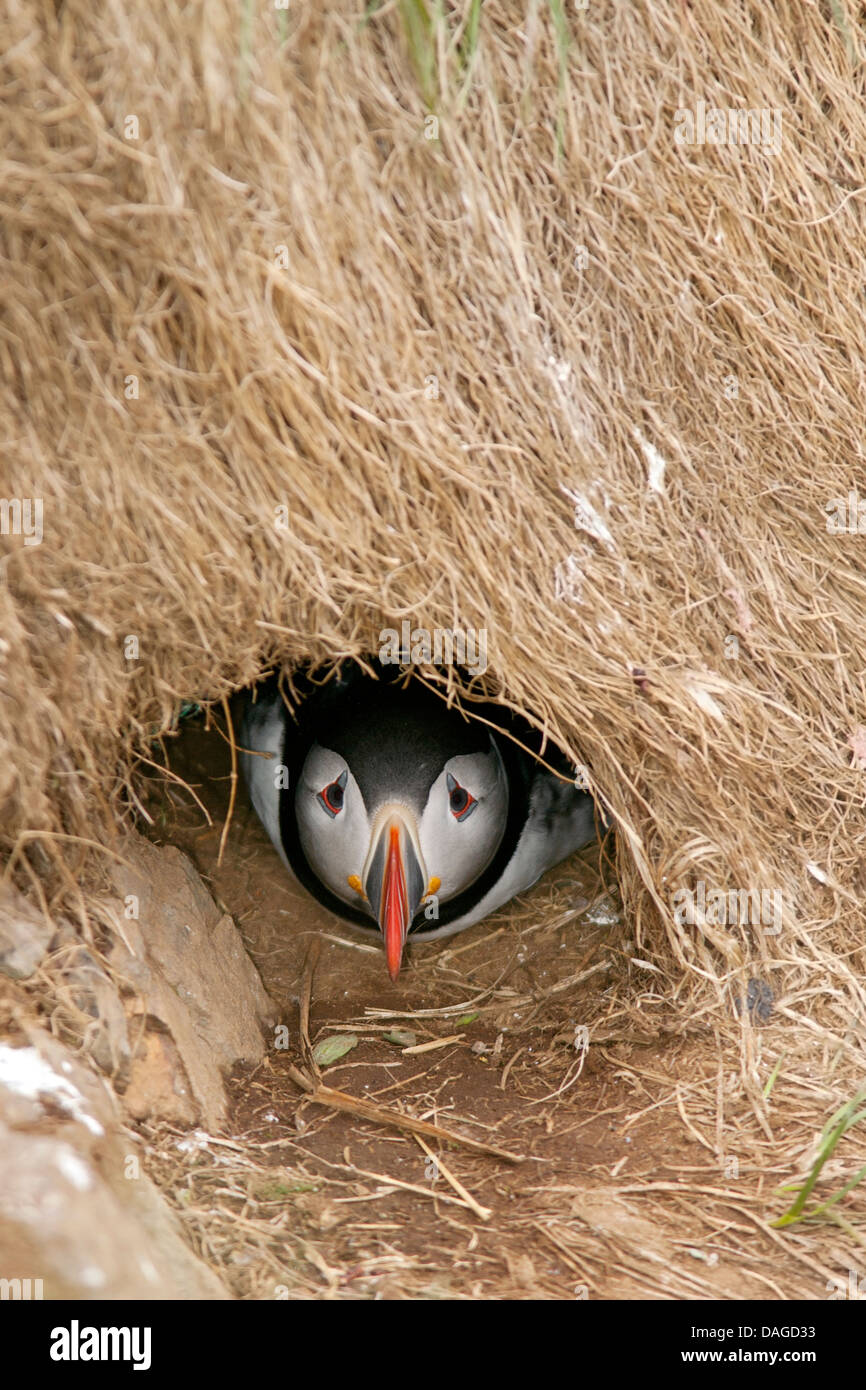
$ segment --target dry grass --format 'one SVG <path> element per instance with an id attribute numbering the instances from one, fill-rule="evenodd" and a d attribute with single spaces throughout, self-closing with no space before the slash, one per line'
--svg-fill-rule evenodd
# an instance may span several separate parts
<path id="1" fill-rule="evenodd" d="M 472 64 L 439 63 L 438 140 L 425 139 L 425 110 L 394 5 L 361 23 L 354 3 L 248 12 L 246 40 L 234 4 L 166 11 L 18 0 L 11 13 L 3 62 L 0 401 L 7 452 L 0 493 L 44 499 L 44 543 L 9 538 L 0 597 L 0 814 L 16 875 L 54 911 L 65 900 L 85 932 L 93 847 L 136 809 L 135 759 L 175 724 L 180 700 L 217 704 L 270 665 L 374 652 L 380 630 L 410 616 L 423 627 L 486 627 L 492 663 L 482 688 L 529 714 L 588 769 L 618 828 L 618 872 L 637 957 L 649 960 L 669 1012 L 712 1028 L 719 1058 L 734 1066 L 770 1171 L 854 1094 L 865 1063 L 863 535 L 828 532 L 826 505 L 862 480 L 864 387 L 864 66 L 850 6 L 822 7 L 702 4 L 661 9 L 597 3 L 572 17 L 566 82 L 552 10 L 517 3 L 485 8 Z M 677 146 L 674 111 L 698 102 L 782 111 L 782 149 Z M 780 890 L 783 930 L 675 921 L 670 895 L 699 881 L 723 889 Z M 774 1047 L 737 1004 L 755 977 L 773 990 Z M 783 1135 L 763 1094 L 774 1062 Z"/>

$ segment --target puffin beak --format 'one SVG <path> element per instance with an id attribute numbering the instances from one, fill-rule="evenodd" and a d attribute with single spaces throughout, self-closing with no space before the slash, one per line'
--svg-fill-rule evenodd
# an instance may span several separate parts
<path id="1" fill-rule="evenodd" d="M 417 833 L 410 814 L 401 807 L 377 818 L 377 826 L 374 830 L 364 880 L 367 899 L 376 915 L 383 935 L 388 969 L 392 982 L 398 978 L 405 943 L 412 921 L 423 896 L 426 881 L 417 844 Z"/>

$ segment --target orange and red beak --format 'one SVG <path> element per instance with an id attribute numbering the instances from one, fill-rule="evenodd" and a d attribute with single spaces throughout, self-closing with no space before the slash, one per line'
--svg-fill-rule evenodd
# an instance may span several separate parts
<path id="1" fill-rule="evenodd" d="M 383 935 L 388 969 L 392 982 L 398 979 L 405 944 L 412 921 L 424 894 L 425 878 L 416 843 L 416 836 L 411 833 L 407 813 L 396 810 L 386 815 L 374 839 L 365 880 L 366 897 L 377 917 Z"/>

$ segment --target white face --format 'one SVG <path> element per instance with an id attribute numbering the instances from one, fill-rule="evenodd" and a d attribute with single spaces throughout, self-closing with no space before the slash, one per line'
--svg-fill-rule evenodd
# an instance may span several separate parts
<path id="1" fill-rule="evenodd" d="M 444 902 L 462 892 L 487 868 L 500 844 L 505 828 L 508 811 L 507 780 L 499 753 L 491 743 L 490 752 L 457 756 L 449 760 L 432 786 L 419 826 L 419 840 L 430 874 L 440 879 L 439 899 Z"/>
<path id="2" fill-rule="evenodd" d="M 489 865 L 504 835 L 508 811 L 507 779 L 499 753 L 491 742 L 488 752 L 456 756 L 447 762 L 432 786 L 419 820 L 416 808 L 391 795 L 386 806 L 402 816 L 418 856 L 427 891 L 435 891 L 441 901 L 446 901 L 470 886 Z M 314 744 L 305 761 L 294 799 L 301 846 L 311 867 L 324 884 L 343 901 L 374 914 L 360 891 L 372 852 L 374 832 L 378 837 L 383 819 L 382 806 L 368 807 L 345 759 L 333 751 Z M 429 888 L 437 878 L 440 885 Z"/>
<path id="3" fill-rule="evenodd" d="M 308 862 L 321 881 L 340 899 L 357 907 L 364 907 L 364 901 L 348 882 L 351 875 L 361 875 L 368 851 L 371 829 L 366 807 L 359 788 L 342 757 L 331 750 L 314 745 L 305 759 L 295 797 L 295 806 L 300 842 Z M 343 779 L 342 799 L 331 789 Z"/>

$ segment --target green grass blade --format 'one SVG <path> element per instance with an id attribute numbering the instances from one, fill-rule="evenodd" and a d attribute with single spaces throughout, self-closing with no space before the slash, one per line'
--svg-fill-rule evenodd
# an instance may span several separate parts
<path id="1" fill-rule="evenodd" d="M 863 1179 L 866 1169 L 862 1169 L 845 1187 L 810 1212 L 804 1210 L 806 1203 L 820 1176 L 822 1169 L 835 1150 L 840 1139 L 852 1128 L 866 1117 L 866 1111 L 858 1109 L 866 1095 L 866 1088 L 862 1088 L 851 1100 L 837 1110 L 824 1127 L 819 1142 L 819 1150 L 808 1177 L 803 1185 L 799 1188 L 797 1197 L 786 1212 L 770 1225 L 774 1228 L 781 1229 L 802 1220 L 811 1220 L 843 1197 Z"/>
<path id="2" fill-rule="evenodd" d="M 864 1165 L 847 1184 L 825 1202 L 812 1210 L 809 1214 L 810 1219 L 821 1214 L 848 1195 L 866 1176 L 866 1165 Z"/>
<path id="3" fill-rule="evenodd" d="M 784 1057 L 780 1056 L 763 1090 L 763 1097 L 766 1101 L 769 1099 L 783 1063 Z"/>
<path id="4" fill-rule="evenodd" d="M 477 50 L 479 38 L 482 0 L 471 0 L 465 33 L 459 47 L 460 62 L 462 71 L 466 72 L 470 66 Z"/>
<path id="5" fill-rule="evenodd" d="M 425 104 L 430 108 L 434 106 L 437 92 L 436 85 L 437 64 L 435 27 L 433 17 L 425 0 L 400 0 L 399 8 L 410 54 Z"/>

